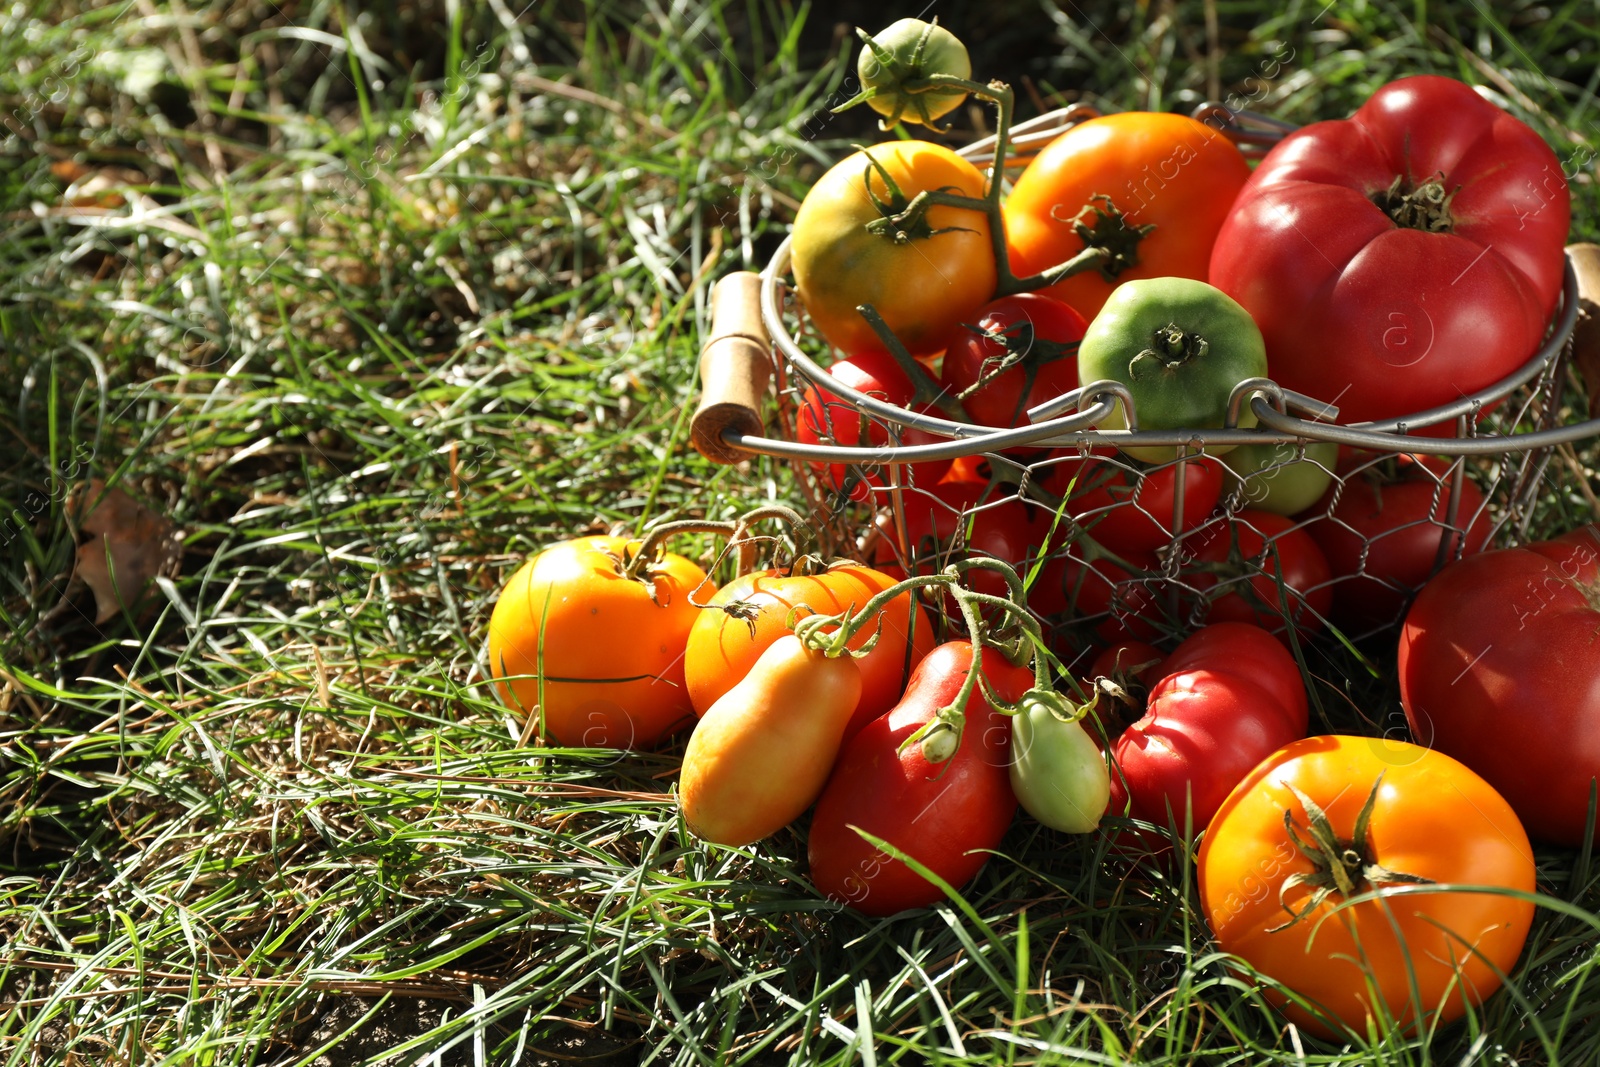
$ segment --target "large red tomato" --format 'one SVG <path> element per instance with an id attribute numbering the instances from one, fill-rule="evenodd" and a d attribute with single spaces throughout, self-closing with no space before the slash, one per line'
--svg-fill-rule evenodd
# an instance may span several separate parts
<path id="1" fill-rule="evenodd" d="M 1498 381 L 1533 355 L 1563 287 L 1563 246 L 1569 229 L 1570 194 L 1557 157 L 1538 135 L 1458 81 L 1430 75 L 1401 79 L 1376 92 L 1349 120 L 1318 122 L 1287 137 L 1258 166 L 1217 238 L 1210 264 L 1210 281 L 1242 303 L 1263 330 L 1272 378 L 1287 387 L 1340 406 L 1342 421 L 1381 420 L 1437 406 Z"/>
<path id="2" fill-rule="evenodd" d="M 968 705 L 962 741 L 953 758 L 942 764 L 929 764 L 917 743 L 900 750 L 901 743 L 955 698 L 972 666 L 972 644 L 962 641 L 939 645 L 918 667 L 900 704 L 861 731 L 844 749 L 818 802 L 810 828 L 808 853 L 813 883 L 823 895 L 877 917 L 937 902 L 944 893 L 901 861 L 881 851 L 851 829 L 856 826 L 896 847 L 957 888 L 977 874 L 1010 825 L 1017 805 L 1009 777 L 1011 719 L 989 707 L 978 689 Z M 1003 701 L 1015 703 L 1034 685 L 1033 670 L 1011 665 L 993 649 L 984 651 L 982 673 Z"/>
<path id="3" fill-rule="evenodd" d="M 1308 715 L 1306 692 L 1296 662 L 1278 641 L 1257 626 L 1225 621 L 1196 631 L 1157 667 L 1140 674 L 1156 679 L 1150 689 L 1143 716 L 1115 738 L 1111 749 L 1120 774 L 1113 774 L 1110 810 L 1165 826 L 1170 816 L 1179 830 L 1184 829 L 1186 806 L 1194 833 L 1202 831 L 1232 789 L 1263 757 L 1306 734 Z M 1142 646 L 1132 646 L 1127 655 L 1140 656 Z"/>
<path id="4" fill-rule="evenodd" d="M 805 390 L 796 417 L 796 438 L 803 444 L 823 443 L 844 446 L 882 447 L 894 444 L 887 425 L 846 401 L 812 385 Z M 888 353 L 868 352 L 838 361 L 829 367 L 829 374 L 843 384 L 865 394 L 903 408 L 911 408 L 915 390 L 910 377 Z M 891 479 L 887 469 L 873 465 L 813 464 L 813 470 L 826 473 L 829 482 L 855 500 L 866 500 L 875 488 L 885 487 Z M 951 466 L 949 458 L 905 464 L 902 483 L 930 488 L 938 483 Z M 898 437 L 901 445 L 927 444 L 944 439 L 912 428 L 904 428 Z M 936 415 L 941 413 L 928 404 L 915 409 Z"/>
<path id="5" fill-rule="evenodd" d="M 1451 500 L 1450 479 L 1428 474 L 1419 464 L 1407 464 L 1397 478 L 1388 479 L 1374 467 L 1345 477 L 1343 488 L 1332 487 L 1312 511 L 1328 515 L 1305 528 L 1321 548 L 1335 577 L 1332 608 L 1336 622 L 1357 629 L 1395 623 L 1411 594 L 1431 577 L 1441 543 L 1448 537 L 1463 555 L 1482 551 L 1491 525 L 1481 492 L 1471 480 L 1463 480 L 1456 527 L 1467 531 L 1464 541 L 1445 525 Z"/>
<path id="6" fill-rule="evenodd" d="M 1588 525 L 1553 541 L 1473 555 L 1449 565 L 1424 588 L 1408 612 L 1400 639 L 1398 666 L 1402 700 L 1415 739 L 1466 763 L 1503 794 L 1535 837 L 1570 846 L 1582 844 L 1592 785 L 1600 775 L 1600 527 Z"/>
<path id="7" fill-rule="evenodd" d="M 1004 216 L 1011 267 L 1019 276 L 1042 271 L 1073 257 L 1087 246 L 1077 223 L 1087 224 L 1094 244 L 1131 247 L 1132 265 L 1076 274 L 1044 290 L 1092 319 L 1117 285 L 1133 278 L 1179 277 L 1205 281 L 1213 242 L 1237 194 L 1251 174 L 1239 149 L 1213 128 L 1186 116 L 1171 113 L 1125 112 L 1098 117 L 1072 127 L 1045 147 L 1019 176 L 1005 205 Z M 1123 216 L 1120 226 L 1096 212 L 1108 199 Z"/>

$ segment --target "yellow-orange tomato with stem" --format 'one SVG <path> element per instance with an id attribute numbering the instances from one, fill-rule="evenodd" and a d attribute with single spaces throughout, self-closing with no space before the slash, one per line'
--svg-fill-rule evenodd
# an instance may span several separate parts
<path id="1" fill-rule="evenodd" d="M 985 181 L 975 166 L 941 145 L 912 140 L 880 143 L 848 157 L 826 172 L 808 192 L 794 220 L 790 267 L 810 321 L 828 342 L 849 356 L 885 348 L 856 307 L 869 302 L 910 352 L 927 354 L 943 348 L 947 335 L 993 297 L 997 279 L 989 220 L 982 210 L 946 205 L 931 206 L 921 223 L 895 234 L 870 232 L 866 224 L 895 214 L 919 192 L 937 190 L 978 199 L 984 197 Z M 868 158 L 891 177 L 905 199 L 898 201 Z"/>
<path id="2" fill-rule="evenodd" d="M 1268 757 L 1237 785 L 1210 822 L 1197 858 L 1201 905 L 1220 946 L 1315 1005 L 1319 1015 L 1272 995 L 1294 1023 L 1325 1037 L 1335 1034 L 1329 1018 L 1360 1035 L 1371 1022 L 1408 1029 L 1446 1024 L 1492 994 L 1518 959 L 1533 918 L 1533 902 L 1498 890 L 1533 893 L 1536 871 L 1527 834 L 1506 800 L 1474 772 L 1448 756 L 1413 744 L 1369 737 L 1315 736 L 1288 745 Z M 1317 883 L 1338 878 L 1318 875 L 1310 851 L 1288 834 L 1286 814 L 1302 842 L 1314 843 L 1316 807 L 1325 815 L 1333 859 L 1349 883 L 1324 894 Z M 1370 798 L 1364 834 L 1359 823 Z"/>
<path id="3" fill-rule="evenodd" d="M 701 568 L 684 557 L 669 552 L 646 564 L 635 579 L 624 574 L 627 557 L 639 549 L 640 541 L 611 536 L 593 536 L 563 542 L 544 550 L 517 570 L 503 588 L 490 621 L 488 648 L 490 667 L 502 700 L 509 706 L 540 715 L 547 735 L 566 746 L 646 748 L 694 718 L 684 681 L 683 658 L 689 632 L 699 612 L 690 599 L 706 600 L 716 592 Z"/>
<path id="4" fill-rule="evenodd" d="M 896 581 L 879 570 L 846 564 L 815 575 L 787 575 L 769 570 L 741 576 L 720 589 L 694 623 L 688 638 L 685 663 L 687 691 L 696 713 L 703 716 L 717 700 L 745 677 L 768 646 L 790 632 L 787 616 L 798 607 L 797 618 L 812 614 L 836 615 L 854 606 L 857 610 Z M 906 593 L 894 598 L 883 610 L 881 632 L 875 623 L 862 628 L 847 644 L 852 651 L 860 650 L 878 632 L 878 641 L 858 663 L 862 681 L 861 700 L 845 731 L 847 739 L 898 702 L 911 672 L 936 644 L 928 614 Z"/>
<path id="5" fill-rule="evenodd" d="M 1045 147 L 1018 177 L 1003 209 L 1011 270 L 1021 278 L 1042 271 L 1079 254 L 1087 244 L 1074 225 L 1080 217 L 1096 231 L 1099 244 L 1106 228 L 1121 231 L 1118 241 L 1134 241 L 1137 263 L 1108 280 L 1097 269 L 1076 274 L 1040 291 L 1067 303 L 1092 320 L 1117 284 L 1130 279 L 1178 277 L 1207 281 L 1212 245 L 1251 170 L 1237 147 L 1212 127 L 1181 114 L 1126 112 L 1097 117 L 1072 127 Z M 1095 197 L 1108 197 L 1124 218 L 1123 228 L 1098 219 L 1094 208 L 1105 205 Z M 1155 227 L 1140 237 L 1124 231 L 1149 225 Z"/>
<path id="6" fill-rule="evenodd" d="M 792 633 L 771 644 L 739 683 L 719 698 L 697 724 L 686 749 L 679 784 L 679 800 L 688 828 L 702 839 L 730 846 L 749 844 L 777 832 L 804 812 L 822 792 L 861 692 L 861 674 L 849 653 L 831 658 L 805 645 Z"/>

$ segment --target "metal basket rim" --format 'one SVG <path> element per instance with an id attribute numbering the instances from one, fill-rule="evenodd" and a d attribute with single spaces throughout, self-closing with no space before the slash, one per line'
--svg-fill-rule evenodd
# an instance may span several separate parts
<path id="1" fill-rule="evenodd" d="M 931 444 L 872 448 L 804 443 L 730 432 L 723 436 L 729 447 L 784 458 L 826 462 L 892 464 L 972 456 L 1019 446 L 1090 448 L 1096 446 L 1188 448 L 1321 441 L 1381 452 L 1421 452 L 1443 455 L 1520 453 L 1600 435 L 1600 417 L 1512 436 L 1474 436 L 1476 413 L 1544 373 L 1557 359 L 1571 337 L 1579 310 L 1577 279 L 1569 255 L 1565 261 L 1561 304 L 1547 338 L 1519 369 L 1483 389 L 1428 410 L 1386 420 L 1346 424 L 1289 414 L 1289 409 L 1337 418 L 1337 408 L 1287 390 L 1268 379 L 1254 379 L 1234 391 L 1233 411 L 1248 401 L 1258 428 L 1140 430 L 1127 391 L 1116 383 L 1091 383 L 1028 412 L 1033 424 L 1004 430 L 965 424 L 905 409 L 844 386 L 801 350 L 783 320 L 779 286 L 788 269 L 791 235 L 782 242 L 761 274 L 761 316 L 771 341 L 786 362 L 817 388 L 885 421 L 949 439 Z M 1089 109 L 1074 104 L 1025 123 L 1033 135 L 1074 123 Z M 1094 429 L 1121 404 L 1133 429 L 1114 431 Z M 1407 431 L 1457 421 L 1457 437 L 1420 436 Z M 1287 125 L 1269 117 L 1226 109 L 1230 117 L 1283 128 Z M 993 144 L 991 136 L 958 150 L 962 154 L 984 151 Z M 1194 109 L 1196 117 L 1223 106 L 1207 102 Z"/>

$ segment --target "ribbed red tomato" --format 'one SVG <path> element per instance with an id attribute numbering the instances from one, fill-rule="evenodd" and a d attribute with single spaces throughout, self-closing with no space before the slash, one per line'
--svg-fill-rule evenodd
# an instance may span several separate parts
<path id="1" fill-rule="evenodd" d="M 1258 166 L 1219 234 L 1210 261 L 1210 281 L 1242 303 L 1261 327 L 1274 380 L 1340 407 L 1343 422 L 1389 419 L 1440 405 L 1500 380 L 1528 359 L 1538 345 L 1561 292 L 1571 199 L 1558 157 L 1534 131 L 1460 82 L 1427 74 L 1398 80 L 1377 91 L 1349 120 L 1318 122 L 1286 137 Z"/>

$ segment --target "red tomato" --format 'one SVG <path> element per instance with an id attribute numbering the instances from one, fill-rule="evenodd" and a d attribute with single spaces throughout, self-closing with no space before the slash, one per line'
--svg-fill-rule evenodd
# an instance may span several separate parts
<path id="1" fill-rule="evenodd" d="M 1464 762 L 1503 794 L 1535 837 L 1571 847 L 1582 844 L 1592 785 L 1600 775 L 1600 529 L 1588 525 L 1553 541 L 1473 555 L 1450 565 L 1424 587 L 1407 614 L 1400 639 L 1398 666 L 1402 702 L 1416 740 Z"/>
<path id="2" fill-rule="evenodd" d="M 1094 659 L 1089 674 L 1090 678 L 1106 678 L 1121 683 L 1126 679 L 1149 690 L 1162 678 L 1161 669 L 1167 655 L 1151 645 L 1141 641 L 1126 639 L 1107 646 Z"/>
<path id="3" fill-rule="evenodd" d="M 1189 804 L 1193 832 L 1202 831 L 1235 785 L 1267 755 L 1306 734 L 1308 718 L 1307 697 L 1297 664 L 1276 639 L 1256 626 L 1225 621 L 1200 629 L 1151 672 L 1159 677 L 1149 691 L 1144 715 L 1116 737 L 1111 750 L 1121 774 L 1113 774 L 1111 810 L 1165 826 L 1170 815 L 1181 832 Z"/>
<path id="4" fill-rule="evenodd" d="M 1044 477 L 1044 487 L 1054 494 L 1068 496 L 1066 509 L 1098 543 L 1120 555 L 1152 553 L 1172 542 L 1175 511 L 1175 495 L 1180 467 L 1183 474 L 1184 495 L 1181 531 L 1197 528 L 1221 498 L 1225 466 L 1216 458 L 1205 454 L 1149 470 L 1141 470 L 1108 451 L 1085 458 L 1075 452 L 1057 452 L 1069 460 L 1051 465 Z"/>
<path id="5" fill-rule="evenodd" d="M 1156 593 L 1155 579 L 1135 574 L 1105 558 L 1084 562 L 1075 557 L 1056 555 L 1042 567 L 1029 591 L 1029 606 L 1039 615 L 1065 617 L 1069 619 L 1103 617 L 1096 623 L 1095 630 L 1103 639 L 1111 640 L 1124 635 L 1152 638 L 1157 632 L 1152 622 L 1162 616 Z M 1149 575 L 1159 566 L 1153 556 L 1136 556 L 1129 560 Z"/>
<path id="6" fill-rule="evenodd" d="M 1329 515 L 1305 527 L 1323 552 L 1337 581 L 1333 588 L 1333 618 L 1341 624 L 1357 630 L 1396 623 L 1413 591 L 1419 588 L 1432 576 L 1441 542 L 1449 537 L 1451 548 L 1469 556 L 1484 549 L 1492 523 L 1482 493 L 1470 479 L 1463 481 L 1456 527 L 1467 531 L 1464 541 L 1445 525 L 1451 497 L 1450 480 L 1430 473 L 1418 464 L 1409 464 L 1397 480 L 1386 480 L 1375 467 L 1345 477 L 1342 491 L 1333 486 L 1311 512 Z"/>
<path id="7" fill-rule="evenodd" d="M 1197 534 L 1184 544 L 1193 561 L 1205 564 L 1232 564 L 1237 573 L 1230 577 L 1205 570 L 1188 576 L 1192 586 L 1203 591 L 1211 590 L 1208 620 L 1248 622 L 1265 627 L 1283 626 L 1278 582 L 1280 571 L 1290 614 L 1303 634 L 1320 631 L 1332 598 L 1330 566 L 1313 539 L 1289 519 L 1272 513 L 1247 509 Z"/>
<path id="8" fill-rule="evenodd" d="M 812 386 L 805 389 L 796 418 L 796 438 L 804 444 L 824 443 L 845 446 L 882 447 L 895 443 L 885 423 L 864 413 L 845 400 Z M 828 368 L 831 376 L 851 388 L 903 408 L 910 408 L 915 390 L 910 378 L 891 355 L 870 352 L 839 360 Z M 819 463 L 811 466 L 819 474 L 825 470 L 829 482 L 855 500 L 867 500 L 873 489 L 885 487 L 891 480 L 886 467 Z M 902 483 L 931 488 L 938 483 L 951 466 L 948 458 L 907 464 Z M 907 427 L 901 431 L 899 443 L 906 445 L 933 443 L 944 439 Z M 938 411 L 926 405 L 915 410 L 938 415 Z"/>
<path id="9" fill-rule="evenodd" d="M 1044 148 L 1019 176 L 1005 205 L 1004 219 L 1012 269 L 1020 275 L 1041 271 L 1067 260 L 1087 247 L 1074 222 L 1100 195 L 1108 196 L 1125 216 L 1125 227 L 1112 227 L 1089 211 L 1084 218 L 1102 244 L 1109 229 L 1122 229 L 1121 240 L 1134 242 L 1136 262 L 1119 272 L 1090 271 L 1069 277 L 1044 291 L 1093 318 L 1117 284 L 1136 278 L 1179 277 L 1206 280 L 1212 245 L 1234 199 L 1250 175 L 1249 166 L 1236 146 L 1211 127 L 1185 116 L 1166 113 L 1126 112 L 1102 116 L 1074 126 Z M 1155 228 L 1141 237 L 1126 231 L 1147 225 Z"/>
<path id="10" fill-rule="evenodd" d="M 893 576 L 861 566 L 844 564 L 815 575 L 784 575 L 775 571 L 757 572 L 735 579 L 722 588 L 692 620 L 681 661 L 687 697 L 696 715 L 703 716 L 717 700 L 744 679 L 767 647 L 792 632 L 786 621 L 790 611 L 803 605 L 807 613 L 839 614 L 853 605 L 858 608 L 894 583 Z M 861 698 L 844 732 L 847 738 L 898 702 L 910 670 L 934 647 L 933 627 L 921 606 L 913 606 L 910 594 L 900 594 L 884 610 L 882 631 L 869 626 L 858 633 L 848 645 L 858 650 L 878 632 L 878 639 L 871 651 L 857 661 L 862 681 Z"/>
<path id="11" fill-rule="evenodd" d="M 1017 804 L 1009 779 L 1011 719 L 989 707 L 978 689 L 971 698 L 960 747 L 946 764 L 929 764 L 916 743 L 898 752 L 901 743 L 955 698 L 972 666 L 973 647 L 965 641 L 940 645 L 917 668 L 899 705 L 864 729 L 845 747 L 816 807 L 810 829 L 808 854 L 813 884 L 824 896 L 876 917 L 934 903 L 944 897 L 940 889 L 851 830 L 857 826 L 911 856 L 952 885 L 959 888 L 977 873 L 1010 826 Z M 1034 684 L 1033 670 L 1013 666 L 991 648 L 982 654 L 983 676 L 1005 702 L 1018 701 Z"/>
<path id="12" fill-rule="evenodd" d="M 1215 242 L 1209 280 L 1241 303 L 1262 328 L 1273 378 L 1282 385 L 1340 406 L 1342 422 L 1378 420 L 1420 411 L 1483 388 L 1521 366 L 1538 346 L 1562 288 L 1571 199 L 1559 160 L 1537 134 L 1460 82 L 1434 75 L 1397 80 L 1375 93 L 1349 120 L 1318 122 L 1287 137 L 1259 164 Z"/>
<path id="13" fill-rule="evenodd" d="M 998 298 L 981 309 L 974 324 L 963 324 L 950 339 L 943 362 L 941 380 L 947 391 L 956 396 L 975 423 L 1006 428 L 1029 425 L 1025 411 L 1079 387 L 1076 351 L 1087 325 L 1082 315 L 1065 303 L 1035 293 Z M 1007 451 L 1038 451 L 1024 447 Z"/>

